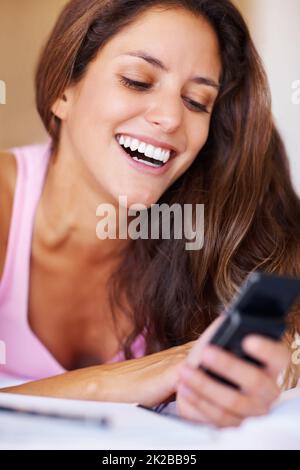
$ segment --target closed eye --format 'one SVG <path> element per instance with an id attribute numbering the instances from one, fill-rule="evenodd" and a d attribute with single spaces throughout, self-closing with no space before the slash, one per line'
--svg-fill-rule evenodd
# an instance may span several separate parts
<path id="1" fill-rule="evenodd" d="M 123 76 L 120 77 L 120 82 L 125 86 L 129 88 L 134 89 L 137 91 L 147 91 L 151 89 L 152 85 L 147 83 L 142 82 L 133 80 Z M 200 103 L 194 101 L 188 98 L 184 98 L 187 103 L 191 106 L 192 106 L 195 111 L 196 108 L 196 112 L 203 112 L 209 114 L 210 114 L 206 106 Z"/>

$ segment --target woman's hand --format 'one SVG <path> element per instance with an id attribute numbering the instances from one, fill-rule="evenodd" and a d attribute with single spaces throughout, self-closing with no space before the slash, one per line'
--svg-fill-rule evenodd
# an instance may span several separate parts
<path id="1" fill-rule="evenodd" d="M 178 367 L 179 378 L 177 392 L 177 408 L 178 414 L 190 420 L 202 423 L 206 423 L 221 427 L 239 426 L 244 419 L 251 416 L 258 416 L 267 414 L 274 401 L 280 396 L 280 390 L 277 384 L 279 374 L 287 366 L 290 356 L 287 348 L 281 343 L 259 336 L 252 335 L 245 338 L 242 344 L 245 352 L 264 363 L 266 367 L 262 369 L 250 364 L 215 346 L 207 345 L 209 339 L 223 320 L 223 316 L 216 320 L 197 342 L 183 364 Z M 200 364 L 206 368 L 239 385 L 240 390 L 236 390 L 221 383 L 208 376 L 205 372 L 197 368 Z"/>
<path id="2" fill-rule="evenodd" d="M 100 396 L 96 399 L 107 401 L 138 403 L 148 407 L 153 407 L 167 401 L 176 394 L 178 381 L 178 365 L 183 363 L 192 349 L 195 345 L 197 341 L 192 341 L 183 345 L 177 346 L 136 359 L 129 360 L 115 364 L 101 365 L 101 373 L 98 380 L 95 384 L 95 394 Z"/>

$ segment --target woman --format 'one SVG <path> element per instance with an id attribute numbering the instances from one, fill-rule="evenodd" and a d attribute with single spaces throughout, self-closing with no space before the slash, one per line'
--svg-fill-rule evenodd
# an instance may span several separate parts
<path id="1" fill-rule="evenodd" d="M 36 75 L 37 108 L 51 139 L 51 146 L 17 148 L 1 157 L 1 190 L 5 208 L 1 237 L 2 280 L 0 293 L 1 317 L 0 332 L 7 345 L 7 370 L 32 380 L 22 385 L 1 390 L 7 392 L 141 403 L 147 406 L 155 406 L 177 396 L 177 413 L 191 420 L 223 426 L 237 426 L 247 417 L 266 413 L 279 394 L 278 375 L 285 368 L 293 381 L 296 373 L 288 368 L 289 353 L 283 345 L 258 337 L 246 337 L 244 349 L 267 365 L 264 371 L 204 344 L 222 320 L 220 315 L 249 273 L 254 270 L 293 275 L 300 275 L 300 202 L 292 188 L 285 151 L 272 119 L 269 89 L 264 71 L 245 24 L 236 8 L 227 0 L 128 1 L 72 0 L 64 9 L 42 53 Z M 99 239 L 95 236 L 96 208 L 108 202 L 118 209 L 119 195 L 126 195 L 128 204 L 180 203 L 205 204 L 205 242 L 202 250 L 187 251 L 184 239 L 158 240 Z M 240 385 L 240 392 L 225 387 L 194 368 L 201 362 Z M 289 338 L 293 338 L 299 323 L 299 307 L 290 314 Z M 137 145 L 141 154 L 150 143 L 149 156 L 139 155 L 141 161 L 133 160 L 127 145 Z M 160 163 L 151 152 L 159 147 L 166 150 Z"/>

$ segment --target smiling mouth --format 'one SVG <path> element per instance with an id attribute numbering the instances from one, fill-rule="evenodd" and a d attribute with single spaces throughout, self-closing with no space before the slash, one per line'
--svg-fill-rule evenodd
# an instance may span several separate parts
<path id="1" fill-rule="evenodd" d="M 142 153 L 137 150 L 133 151 L 130 147 L 125 148 L 124 146 L 119 143 L 117 138 L 116 136 L 116 140 L 118 144 L 132 159 L 141 163 L 145 163 L 146 165 L 148 164 L 149 166 L 158 168 L 166 165 L 170 159 L 171 160 L 175 156 L 176 152 L 172 150 L 170 156 L 170 157 L 167 162 L 160 161 L 154 158 L 149 157 Z"/>
<path id="2" fill-rule="evenodd" d="M 129 148 L 126 148 L 122 147 L 125 152 L 132 158 L 137 160 L 138 161 L 143 162 L 143 161 L 151 163 L 156 166 L 159 167 L 163 166 L 164 164 L 164 163 L 155 159 L 143 155 L 136 150 L 137 151 L 133 151 Z"/>

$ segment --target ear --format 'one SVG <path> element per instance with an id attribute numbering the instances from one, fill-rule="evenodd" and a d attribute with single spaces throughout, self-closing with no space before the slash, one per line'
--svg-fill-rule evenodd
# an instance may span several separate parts
<path id="1" fill-rule="evenodd" d="M 61 98 L 58 98 L 54 103 L 51 108 L 52 113 L 61 120 L 65 120 L 67 116 L 70 106 L 70 94 L 69 90 L 66 90 Z"/>

